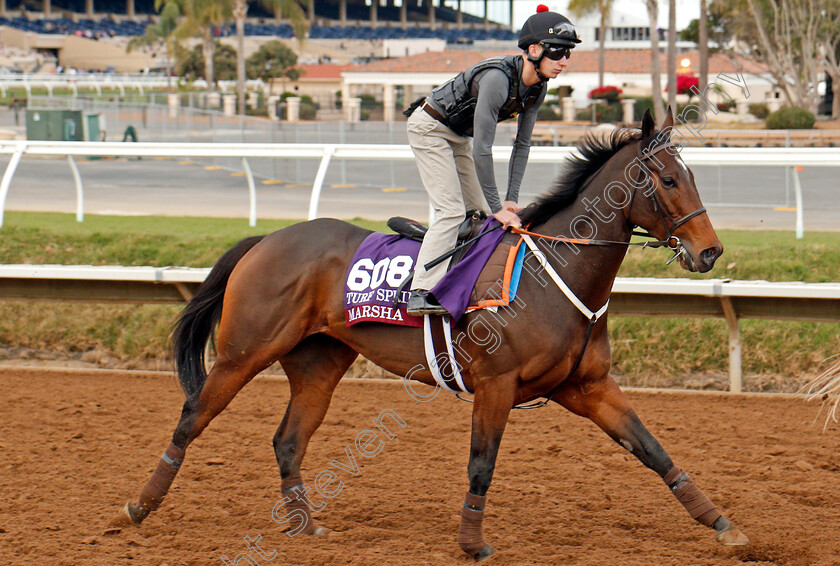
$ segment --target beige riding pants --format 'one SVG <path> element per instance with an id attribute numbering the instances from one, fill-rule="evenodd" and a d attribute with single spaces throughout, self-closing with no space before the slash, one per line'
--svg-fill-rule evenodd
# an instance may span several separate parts
<path id="1" fill-rule="evenodd" d="M 434 213 L 434 221 L 423 241 L 418 257 L 411 289 L 432 289 L 446 273 L 449 261 L 445 261 L 427 271 L 423 265 L 452 249 L 456 243 L 458 227 L 464 219 L 467 209 L 480 209 L 489 214 L 489 208 L 477 178 L 472 152 L 472 138 L 458 135 L 418 107 L 409 118 L 407 124 L 408 141 L 414 153 L 422 182 L 428 194 Z"/>

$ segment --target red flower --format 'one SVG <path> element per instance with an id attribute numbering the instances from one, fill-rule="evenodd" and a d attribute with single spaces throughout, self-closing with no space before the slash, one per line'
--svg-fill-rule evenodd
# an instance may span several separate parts
<path id="1" fill-rule="evenodd" d="M 606 86 L 592 89 L 589 94 L 589 99 L 602 99 L 610 101 L 617 101 L 622 93 L 623 91 L 617 87 L 613 86 Z"/>
<path id="2" fill-rule="evenodd" d="M 691 87 L 697 88 L 699 84 L 699 79 L 697 76 L 689 74 L 678 74 L 676 78 L 676 89 L 678 94 L 685 94 L 692 95 Z M 665 90 L 667 91 L 667 86 Z"/>

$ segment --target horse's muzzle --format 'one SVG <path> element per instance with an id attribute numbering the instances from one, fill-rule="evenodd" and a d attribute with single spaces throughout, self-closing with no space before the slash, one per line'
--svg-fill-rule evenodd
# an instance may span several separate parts
<path id="1" fill-rule="evenodd" d="M 723 249 L 722 245 L 717 245 L 704 249 L 699 255 L 696 267 L 699 272 L 704 273 L 712 269 L 716 261 L 723 253 Z"/>
<path id="2" fill-rule="evenodd" d="M 681 266 L 687 271 L 704 273 L 709 271 L 713 268 L 716 261 L 723 253 L 723 247 L 719 244 L 715 245 L 705 249 L 697 256 L 693 254 L 687 249 L 683 247 L 679 258 Z"/>

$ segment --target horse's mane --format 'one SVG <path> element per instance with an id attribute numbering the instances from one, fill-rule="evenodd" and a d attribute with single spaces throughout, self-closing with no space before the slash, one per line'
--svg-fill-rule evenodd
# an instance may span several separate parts
<path id="1" fill-rule="evenodd" d="M 566 160 L 562 171 L 550 193 L 542 197 L 534 204 L 524 209 L 520 215 L 523 223 L 535 227 L 544 223 L 558 212 L 573 203 L 582 189 L 586 180 L 596 172 L 617 152 L 627 144 L 641 139 L 641 130 L 619 128 L 606 135 L 597 135 L 591 131 L 575 144 L 579 155 L 572 154 Z"/>

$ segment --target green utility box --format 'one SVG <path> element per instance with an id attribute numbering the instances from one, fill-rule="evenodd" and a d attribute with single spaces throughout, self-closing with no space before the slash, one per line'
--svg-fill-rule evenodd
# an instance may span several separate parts
<path id="1" fill-rule="evenodd" d="M 100 141 L 99 120 L 99 114 L 84 113 L 80 110 L 34 109 L 27 109 L 26 116 L 26 131 L 28 140 L 59 141 Z"/>

